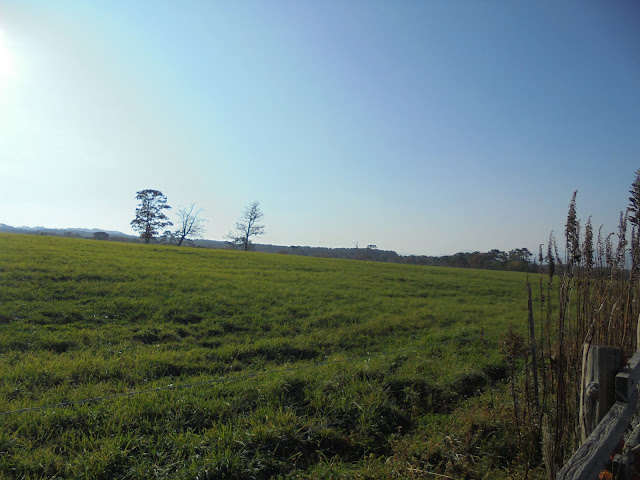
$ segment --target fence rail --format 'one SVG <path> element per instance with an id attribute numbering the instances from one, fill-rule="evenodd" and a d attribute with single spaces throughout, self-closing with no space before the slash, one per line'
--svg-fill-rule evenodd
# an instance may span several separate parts
<path id="1" fill-rule="evenodd" d="M 638 401 L 638 383 L 640 379 L 640 350 L 635 353 L 623 368 L 618 370 L 613 378 L 597 378 L 587 383 L 588 350 L 597 351 L 598 346 L 585 345 L 585 354 L 583 358 L 583 394 L 581 398 L 581 425 L 588 428 L 591 423 L 590 418 L 585 418 L 597 410 L 594 405 L 590 403 L 595 395 L 590 394 L 594 392 L 605 395 L 604 388 L 600 390 L 600 384 L 614 383 L 614 403 L 599 421 L 593 430 L 584 435 L 586 439 L 557 475 L 556 480 L 595 480 L 607 465 L 613 452 L 619 444 L 635 413 Z M 614 459 L 613 472 L 617 479 L 630 480 L 634 472 L 634 458 L 635 450 L 640 441 L 640 429 L 637 429 L 627 440 L 623 453 Z M 601 362 L 606 362 L 603 355 Z"/>

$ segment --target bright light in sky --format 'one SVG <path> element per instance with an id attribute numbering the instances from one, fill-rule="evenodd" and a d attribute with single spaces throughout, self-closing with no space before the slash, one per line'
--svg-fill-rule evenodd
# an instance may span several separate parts
<path id="1" fill-rule="evenodd" d="M 560 237 L 572 191 L 578 189 L 578 214 L 615 231 L 619 211 L 625 208 L 633 174 L 640 166 L 640 56 L 640 8 L 635 0 L 612 2 L 512 2 L 507 0 L 439 2 L 246 0 L 242 2 L 146 0 L 44 1 L 3 0 L 0 17 L 0 222 L 15 226 L 92 227 L 130 233 L 137 189 L 161 189 L 175 209 L 193 203 L 206 211 L 208 239 L 222 239 L 247 203 L 261 201 L 267 233 L 260 241 L 280 245 L 352 246 L 354 242 L 405 253 L 442 254 L 473 250 L 536 248 L 553 230 Z"/>
<path id="2" fill-rule="evenodd" d="M 14 74 L 14 62 L 5 36 L 5 32 L 0 28 L 0 82 L 1 82 L 13 76 Z"/>

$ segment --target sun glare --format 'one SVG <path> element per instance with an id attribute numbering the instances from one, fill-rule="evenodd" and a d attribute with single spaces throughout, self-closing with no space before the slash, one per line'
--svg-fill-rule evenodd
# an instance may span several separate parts
<path id="1" fill-rule="evenodd" d="M 14 73 L 12 57 L 10 52 L 4 31 L 0 28 L 0 80 L 3 80 L 13 76 Z"/>

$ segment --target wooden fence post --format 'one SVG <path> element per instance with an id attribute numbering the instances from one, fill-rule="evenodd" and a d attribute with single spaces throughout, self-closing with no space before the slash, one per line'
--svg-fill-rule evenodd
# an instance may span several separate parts
<path id="1" fill-rule="evenodd" d="M 615 455 L 613 462 L 613 472 L 615 475 L 617 480 L 632 480 L 634 475 L 636 472 L 636 463 L 635 458 L 638 454 L 638 445 L 640 445 L 640 424 L 636 426 L 636 427 L 626 440 L 622 453 Z"/>
<path id="2" fill-rule="evenodd" d="M 638 386 L 640 382 L 640 350 L 633 354 L 615 376 L 615 402 L 609 411 L 556 476 L 556 480 L 592 480 L 597 478 L 599 473 L 606 465 L 611 454 L 619 443 L 631 421 L 638 403 Z M 601 347 L 585 345 L 583 352 L 583 379 L 582 384 L 580 420 L 583 436 L 587 427 L 598 421 L 602 405 L 598 405 L 601 393 L 610 394 L 609 376 L 605 373 L 609 367 L 615 372 L 620 364 L 621 353 L 612 347 Z M 627 440 L 622 456 L 618 454 L 614 460 L 614 474 L 618 473 L 620 478 L 627 480 L 632 472 L 635 473 L 633 462 L 639 449 L 637 446 L 640 441 L 640 429 Z"/>
<path id="3" fill-rule="evenodd" d="M 580 413 L 581 441 L 584 442 L 601 420 L 616 402 L 615 381 L 616 374 L 622 368 L 622 348 L 585 344 L 583 348 L 582 381 L 580 403 Z"/>

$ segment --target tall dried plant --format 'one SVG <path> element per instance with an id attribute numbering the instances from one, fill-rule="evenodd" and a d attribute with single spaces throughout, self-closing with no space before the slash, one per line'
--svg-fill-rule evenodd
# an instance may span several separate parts
<path id="1" fill-rule="evenodd" d="M 542 266 L 539 283 L 540 309 L 540 349 L 538 355 L 538 367 L 541 378 L 541 392 L 540 425 L 545 425 L 539 435 L 549 476 L 569 458 L 579 444 L 579 405 L 582 351 L 585 344 L 590 343 L 622 347 L 626 359 L 637 350 L 635 331 L 637 327 L 640 271 L 640 168 L 631 187 L 628 209 L 620 214 L 617 232 L 604 235 L 600 226 L 596 240 L 590 216 L 582 230 L 576 207 L 577 191 L 572 193 L 565 228 L 565 257 L 561 260 L 553 233 L 549 236 L 545 256 L 543 245 L 539 249 L 539 261 Z"/>

